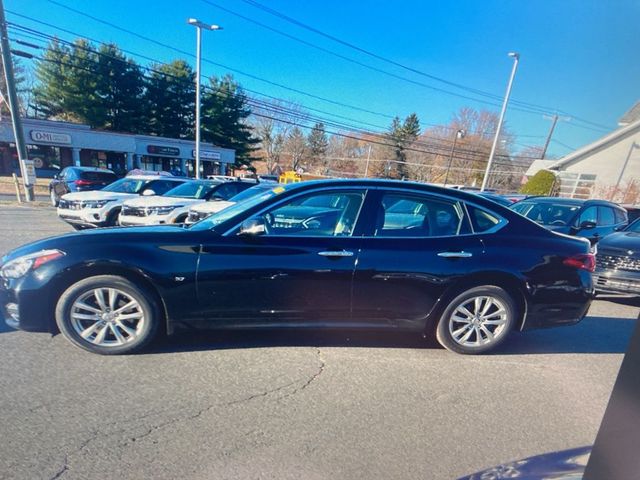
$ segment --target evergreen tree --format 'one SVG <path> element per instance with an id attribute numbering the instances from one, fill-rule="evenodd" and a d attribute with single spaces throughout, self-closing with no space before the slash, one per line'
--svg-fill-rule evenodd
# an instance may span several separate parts
<path id="1" fill-rule="evenodd" d="M 194 128 L 195 90 L 195 75 L 191 67 L 183 60 L 175 60 L 167 64 L 156 65 L 152 67 L 154 71 L 147 77 L 145 93 L 143 99 L 147 120 L 147 129 L 150 134 L 175 138 L 193 138 Z"/>
<path id="2" fill-rule="evenodd" d="M 399 117 L 394 118 L 386 138 L 391 145 L 395 162 L 387 162 L 385 173 L 387 177 L 404 179 L 408 177 L 406 149 L 418 138 L 420 130 L 419 120 L 416 114 L 414 112 L 405 118 L 404 122 L 401 122 Z"/>
<path id="3" fill-rule="evenodd" d="M 146 132 L 141 99 L 144 90 L 144 81 L 142 71 L 136 63 L 124 56 L 117 46 L 110 44 L 100 46 L 97 70 L 97 76 L 96 95 L 100 103 L 101 128 L 124 132 L 141 133 Z"/>
<path id="4" fill-rule="evenodd" d="M 315 164 L 321 164 L 323 161 L 329 146 L 329 143 L 327 135 L 325 131 L 325 127 L 323 123 L 316 123 L 309 134 L 307 140 L 311 161 Z"/>
<path id="5" fill-rule="evenodd" d="M 231 75 L 220 78 L 212 77 L 209 82 L 209 86 L 202 94 L 202 109 L 201 120 L 203 141 L 209 142 L 221 147 L 233 149 L 236 151 L 236 167 L 251 165 L 251 153 L 256 150 L 256 145 L 260 141 L 254 137 L 252 130 L 247 123 L 247 119 L 251 114 L 246 95 Z"/>

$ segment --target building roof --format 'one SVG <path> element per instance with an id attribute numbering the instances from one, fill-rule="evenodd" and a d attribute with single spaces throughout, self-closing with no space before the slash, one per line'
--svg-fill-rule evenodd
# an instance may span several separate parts
<path id="1" fill-rule="evenodd" d="M 640 118 L 632 123 L 624 127 L 619 128 L 607 135 L 569 154 L 547 167 L 547 169 L 554 170 L 559 170 L 565 166 L 578 161 L 584 157 L 596 151 L 606 148 L 629 135 L 633 134 L 640 131 Z"/>
<path id="2" fill-rule="evenodd" d="M 640 99 L 619 119 L 618 124 L 620 126 L 626 126 L 640 119 Z"/>
<path id="3" fill-rule="evenodd" d="M 555 164 L 557 160 L 547 160 L 539 159 L 533 161 L 525 173 L 525 176 L 529 177 L 534 175 L 541 170 L 548 169 L 551 165 Z"/>

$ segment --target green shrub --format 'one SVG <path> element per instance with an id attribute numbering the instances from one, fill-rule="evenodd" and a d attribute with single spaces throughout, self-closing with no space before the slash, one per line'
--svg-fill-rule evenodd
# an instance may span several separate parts
<path id="1" fill-rule="evenodd" d="M 555 176 L 552 172 L 545 170 L 541 170 L 530 178 L 526 184 L 521 187 L 520 193 L 531 195 L 550 195 L 554 186 L 555 180 Z"/>

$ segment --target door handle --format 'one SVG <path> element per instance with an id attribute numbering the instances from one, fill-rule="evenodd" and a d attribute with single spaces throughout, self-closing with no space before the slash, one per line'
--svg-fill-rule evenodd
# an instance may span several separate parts
<path id="1" fill-rule="evenodd" d="M 440 252 L 436 254 L 440 257 L 447 258 L 468 258 L 473 256 L 473 254 L 468 252 L 463 251 L 457 252 L 450 252 L 446 251 L 448 252 Z"/>
<path id="2" fill-rule="evenodd" d="M 326 257 L 351 257 L 355 254 L 354 253 L 350 251 L 340 250 L 336 250 L 332 251 L 322 251 L 318 252 L 318 255 Z"/>

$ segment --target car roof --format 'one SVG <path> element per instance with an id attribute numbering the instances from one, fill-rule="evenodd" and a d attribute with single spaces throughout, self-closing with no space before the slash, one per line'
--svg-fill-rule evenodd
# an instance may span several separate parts
<path id="1" fill-rule="evenodd" d="M 572 205 L 583 205 L 587 206 L 592 205 L 605 205 L 620 208 L 620 205 L 610 201 L 599 199 L 582 199 L 559 197 L 552 197 L 536 196 L 523 199 L 516 203 L 550 203 Z"/>
<path id="2" fill-rule="evenodd" d="M 182 177 L 162 176 L 160 175 L 131 175 L 123 178 L 137 180 L 164 180 L 184 182 L 187 181 L 191 181 L 190 179 L 186 179 Z"/>
<path id="3" fill-rule="evenodd" d="M 72 166 L 70 167 L 65 167 L 67 168 L 76 170 L 80 171 L 84 171 L 101 172 L 115 174 L 112 170 L 104 168 L 98 167 L 90 167 L 76 166 Z"/>

